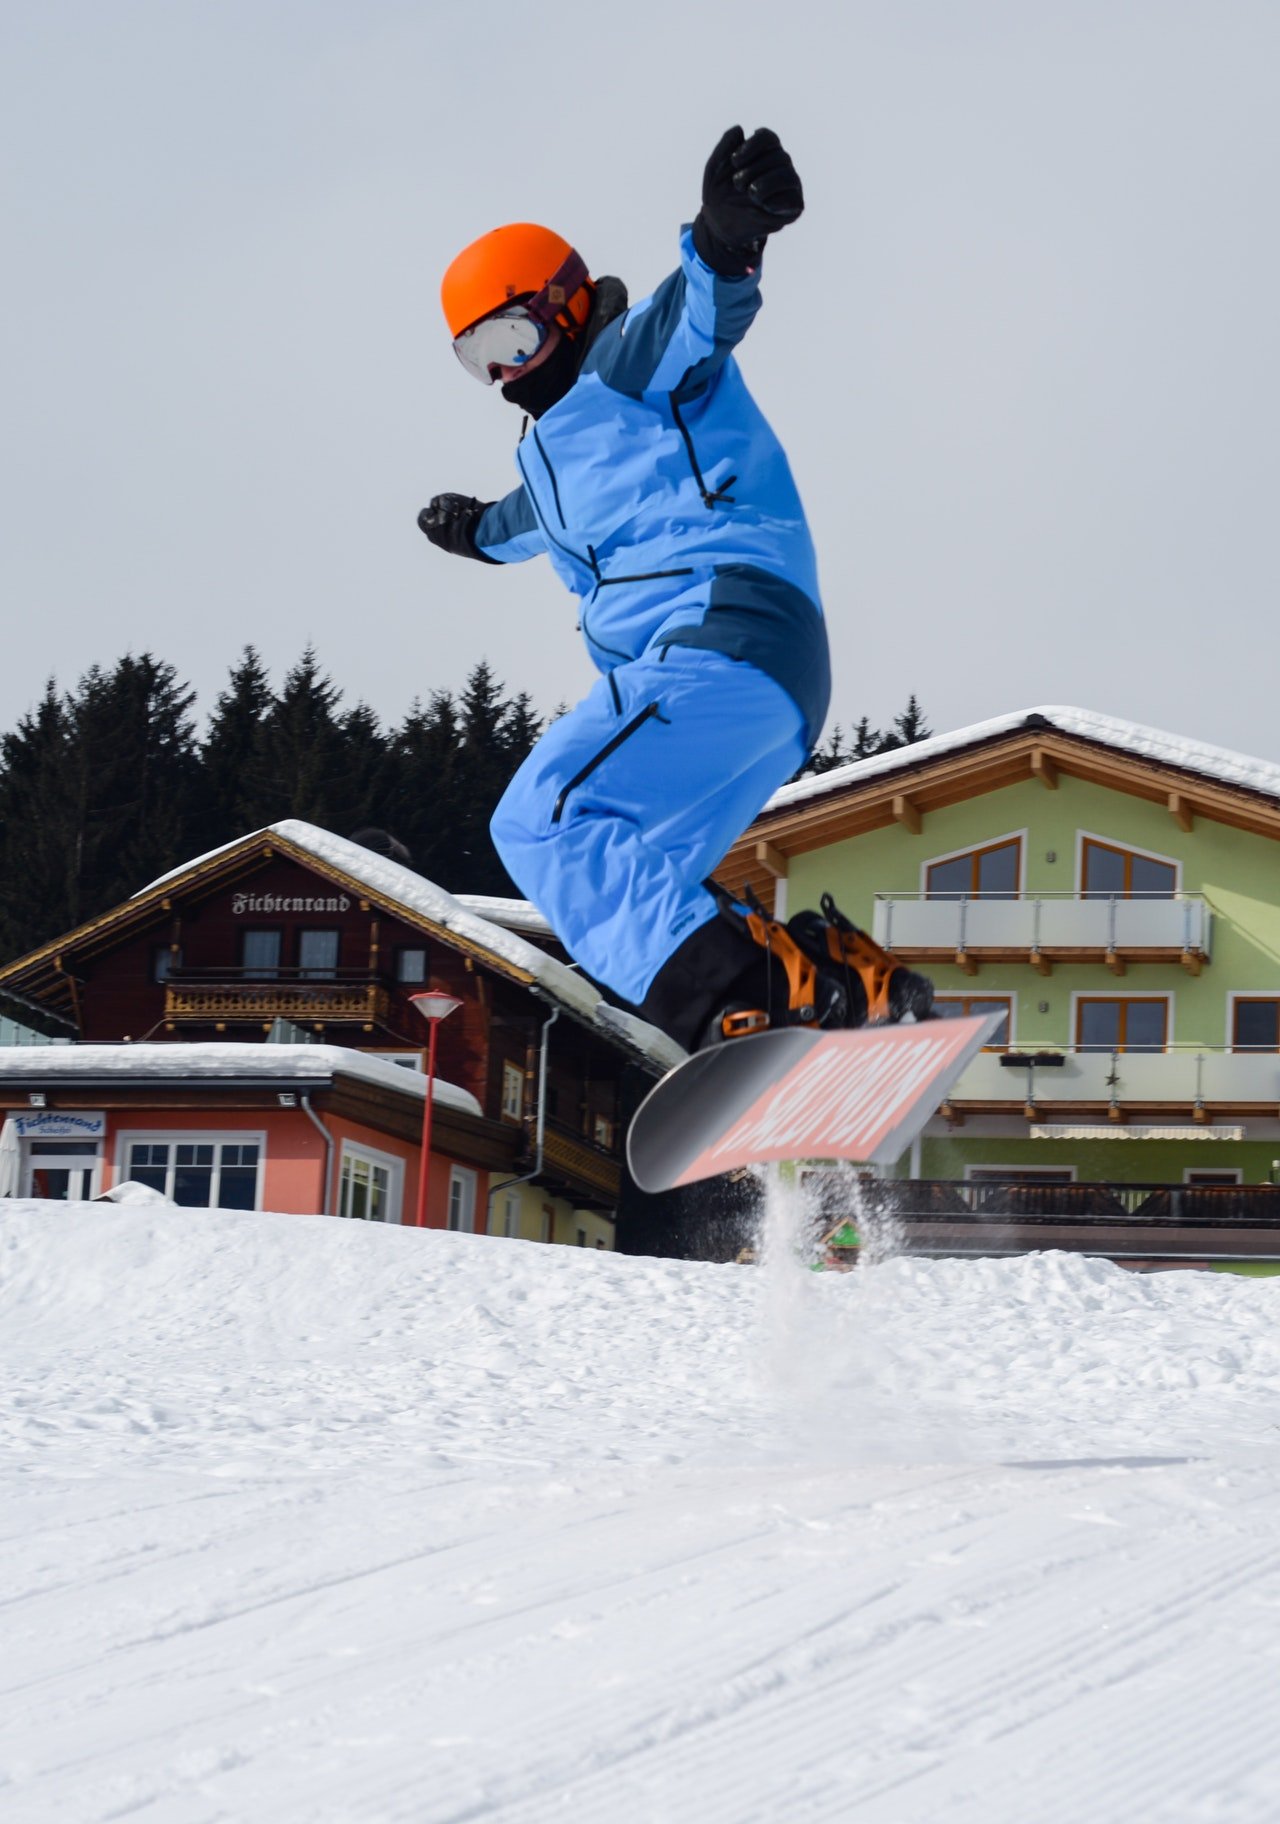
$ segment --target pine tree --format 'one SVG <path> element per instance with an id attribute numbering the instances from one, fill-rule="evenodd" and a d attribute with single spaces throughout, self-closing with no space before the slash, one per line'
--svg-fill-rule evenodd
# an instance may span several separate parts
<path id="1" fill-rule="evenodd" d="M 384 802 L 378 821 L 409 848 L 416 870 L 448 885 L 448 857 L 456 816 L 459 764 L 459 735 L 456 706 L 450 692 L 434 691 L 425 710 L 416 699 L 401 726 L 390 735 L 387 751 Z"/>
<path id="2" fill-rule="evenodd" d="M 337 713 L 342 693 L 321 670 L 314 647 L 309 643 L 255 730 L 251 757 L 245 767 L 242 806 L 247 828 L 259 828 L 286 818 L 298 818 L 327 828 L 333 826 L 337 801 L 343 788 L 344 740 Z"/>
<path id="3" fill-rule="evenodd" d="M 217 697 L 201 750 L 201 818 L 204 838 L 212 848 L 232 840 L 255 828 L 246 795 L 262 726 L 273 702 L 269 677 L 254 646 L 246 645 L 239 661 L 231 670 L 228 687 Z"/>
<path id="4" fill-rule="evenodd" d="M 8 960 L 27 951 L 71 925 L 76 902 L 73 862 L 76 845 L 76 817 L 67 790 L 72 741 L 69 717 L 52 677 L 37 708 L 20 719 L 15 730 L 0 737 L 0 876 L 6 887 L 0 898 L 0 955 Z"/>
<path id="5" fill-rule="evenodd" d="M 178 680 L 174 666 L 147 653 L 124 656 L 110 673 L 92 666 L 65 700 L 71 735 L 68 788 L 75 814 L 73 923 L 128 897 L 151 878 L 187 858 L 196 796 L 198 757 L 191 711 L 195 693 Z"/>
<path id="6" fill-rule="evenodd" d="M 886 732 L 873 728 L 865 714 L 853 725 L 852 745 L 845 749 L 842 729 L 838 724 L 824 746 L 815 750 L 794 778 L 823 774 L 841 765 L 888 753 L 929 737 L 932 731 L 928 727 L 917 697 L 911 693 L 905 710 L 895 717 L 892 725 Z"/>
<path id="7" fill-rule="evenodd" d="M 881 751 L 882 736 L 879 730 L 872 728 L 868 719 L 864 714 L 854 727 L 853 744 L 848 757 L 852 760 L 859 760 L 867 758 Z"/>
<path id="8" fill-rule="evenodd" d="M 829 737 L 825 746 L 815 749 L 795 777 L 823 774 L 846 762 L 851 757 L 844 749 L 842 727 L 837 724 Z"/>
<path id="9" fill-rule="evenodd" d="M 909 745 L 931 737 L 933 731 L 929 728 L 916 696 L 913 692 L 909 697 L 905 710 L 895 718 L 893 726 L 900 745 Z"/>
<path id="10" fill-rule="evenodd" d="M 529 693 L 523 690 L 507 705 L 501 728 L 501 741 L 509 779 L 528 756 L 543 730 L 544 724 L 533 709 Z"/>
<path id="11" fill-rule="evenodd" d="M 454 851 L 450 858 L 456 876 L 441 881 L 452 891 L 512 895 L 516 890 L 500 861 L 489 836 L 489 821 L 514 769 L 510 763 L 505 728 L 511 706 L 503 700 L 501 685 L 486 662 L 482 660 L 472 667 L 460 700 L 459 786 Z"/>
<path id="12" fill-rule="evenodd" d="M 387 743 L 374 712 L 362 701 L 340 717 L 339 729 L 342 770 L 331 796 L 332 829 L 345 836 L 368 824 L 381 825 L 384 821 L 382 807 L 387 787 Z"/>

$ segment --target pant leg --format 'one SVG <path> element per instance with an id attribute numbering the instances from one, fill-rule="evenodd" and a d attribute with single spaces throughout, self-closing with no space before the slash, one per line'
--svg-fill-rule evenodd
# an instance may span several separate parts
<path id="1" fill-rule="evenodd" d="M 701 883 L 775 790 L 802 765 L 806 750 L 801 713 L 785 690 L 756 668 L 712 651 L 671 646 L 664 657 L 646 655 L 602 679 L 583 702 L 549 728 L 510 784 L 491 821 L 492 836 L 507 869 L 586 971 L 630 1002 L 640 1002 L 660 967 L 692 931 L 716 913 L 715 903 Z"/>

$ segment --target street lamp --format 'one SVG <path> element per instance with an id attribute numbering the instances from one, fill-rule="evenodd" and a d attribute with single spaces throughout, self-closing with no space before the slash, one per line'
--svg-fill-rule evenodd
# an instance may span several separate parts
<path id="1" fill-rule="evenodd" d="M 428 1059 L 423 1124 L 423 1133 L 415 1218 L 415 1226 L 425 1226 L 431 1137 L 433 1089 L 435 1070 L 437 1031 L 440 1022 L 463 1004 L 461 1000 L 441 992 L 429 991 L 410 996 L 412 1003 L 429 1026 Z"/>

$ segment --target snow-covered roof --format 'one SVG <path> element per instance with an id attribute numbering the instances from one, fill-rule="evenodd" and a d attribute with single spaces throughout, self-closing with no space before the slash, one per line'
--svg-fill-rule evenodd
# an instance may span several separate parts
<path id="1" fill-rule="evenodd" d="M 554 935 L 551 925 L 530 901 L 512 898 L 466 894 L 455 895 L 459 904 L 478 916 L 507 929 L 527 932 L 549 937 Z"/>
<path id="2" fill-rule="evenodd" d="M 153 1043 L 79 1044 L 51 1047 L 13 1047 L 0 1050 L 0 1085 L 7 1079 L 40 1079 L 58 1083 L 101 1076 L 141 1079 L 235 1080 L 250 1077 L 295 1085 L 305 1093 L 308 1083 L 327 1083 L 337 1075 L 352 1077 L 425 1100 L 426 1080 L 422 1073 L 347 1047 L 328 1044 L 273 1045 L 256 1042 L 173 1042 Z M 432 1102 L 481 1116 L 481 1105 L 467 1090 L 435 1078 Z"/>
<path id="3" fill-rule="evenodd" d="M 470 904 L 402 864 L 307 822 L 288 818 L 252 834 L 256 837 L 274 836 L 366 887 L 369 891 L 420 916 L 531 977 L 548 1000 L 637 1053 L 662 1070 L 670 1069 L 686 1055 L 681 1047 L 656 1028 L 609 1003 L 597 988 L 569 966 L 526 941 L 518 932 L 478 913 Z M 160 877 L 141 891 L 146 894 L 252 839 L 245 837 L 207 853 Z"/>
<path id="4" fill-rule="evenodd" d="M 1280 765 L 1275 763 L 1104 714 L 1071 706 L 1045 706 L 1002 715 L 813 776 L 785 785 L 770 798 L 763 814 L 789 808 L 805 801 L 901 771 L 914 770 L 948 754 L 1026 728 L 1048 728 L 1110 747 L 1124 754 L 1197 773 L 1215 781 L 1280 798 Z"/>

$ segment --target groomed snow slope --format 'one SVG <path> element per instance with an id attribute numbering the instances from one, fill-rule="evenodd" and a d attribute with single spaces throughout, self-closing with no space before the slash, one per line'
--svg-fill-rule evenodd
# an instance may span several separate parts
<path id="1" fill-rule="evenodd" d="M 1274 1824 L 1280 1803 L 1280 1283 L 1185 1273 L 1145 1277 L 1059 1254 L 994 1263 L 893 1261 L 853 1276 L 673 1263 L 296 1217 L 27 1204 L 0 1213 L 0 1604 L 0 1814 L 15 1824 L 142 1818 L 160 1824 L 461 1824 L 461 1820 L 722 1824 L 857 1820 L 880 1824 Z"/>

